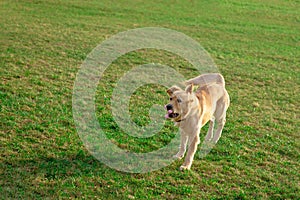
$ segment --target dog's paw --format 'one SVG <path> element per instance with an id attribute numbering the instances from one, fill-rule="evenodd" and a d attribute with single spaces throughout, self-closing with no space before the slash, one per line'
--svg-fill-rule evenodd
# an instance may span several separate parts
<path id="1" fill-rule="evenodd" d="M 180 169 L 179 167 L 180 171 L 190 170 L 191 166 L 182 165 L 181 167 L 180 165 Z"/>
<path id="2" fill-rule="evenodd" d="M 181 154 L 177 153 L 177 154 L 173 156 L 173 158 L 181 160 L 179 159 L 182 159 L 184 156 L 184 154 Z"/>

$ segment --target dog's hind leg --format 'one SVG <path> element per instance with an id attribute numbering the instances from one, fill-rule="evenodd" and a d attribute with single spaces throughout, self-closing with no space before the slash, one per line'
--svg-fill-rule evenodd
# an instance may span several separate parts
<path id="1" fill-rule="evenodd" d="M 215 118 L 213 117 L 214 118 L 210 119 L 209 123 L 209 127 L 206 137 L 205 136 L 205 141 L 211 141 L 211 140 L 213 137 L 214 126 L 215 122 Z"/>
<path id="2" fill-rule="evenodd" d="M 216 144 L 220 138 L 222 133 L 222 131 L 224 127 L 226 120 L 225 116 L 224 118 L 218 120 L 217 123 L 217 129 L 215 133 L 214 134 L 212 141 L 215 145 Z"/>
<path id="3" fill-rule="evenodd" d="M 216 110 L 214 114 L 215 118 L 217 122 L 217 127 L 215 132 L 214 132 L 212 141 L 215 145 L 217 143 L 221 136 L 222 132 L 223 129 L 226 121 L 226 112 L 229 105 L 229 97 L 227 93 L 226 94 L 226 95 L 217 102 L 217 105 Z"/>
<path id="4" fill-rule="evenodd" d="M 223 129 L 226 121 L 226 112 L 227 108 L 225 104 L 221 105 L 215 113 L 215 117 L 217 122 L 217 127 L 215 132 L 214 132 L 212 141 L 215 145 L 217 143 L 221 136 L 222 132 Z"/>

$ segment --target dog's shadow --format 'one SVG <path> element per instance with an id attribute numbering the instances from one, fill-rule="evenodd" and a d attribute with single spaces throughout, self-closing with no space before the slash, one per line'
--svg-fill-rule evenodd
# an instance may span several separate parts
<path id="1" fill-rule="evenodd" d="M 1 174 L 1 187 L 2 192 L 1 196 L 9 198 L 19 198 L 33 192 L 38 193 L 30 195 L 42 196 L 57 195 L 55 190 L 63 188 L 62 184 L 71 184 L 72 180 L 79 180 L 85 177 L 100 177 L 104 174 L 111 174 L 111 169 L 101 163 L 92 156 L 87 153 L 83 153 L 83 151 L 79 151 L 79 153 L 72 155 L 65 155 L 60 158 L 53 156 L 42 156 L 35 158 L 27 158 L 22 159 L 16 158 L 11 158 L 1 162 L 0 167 L 5 170 Z M 34 190 L 33 188 L 38 188 L 38 190 Z"/>

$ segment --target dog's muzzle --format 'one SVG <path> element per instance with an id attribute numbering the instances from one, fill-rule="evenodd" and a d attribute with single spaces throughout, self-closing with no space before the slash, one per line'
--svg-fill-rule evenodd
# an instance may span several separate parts
<path id="1" fill-rule="evenodd" d="M 165 104 L 165 108 L 167 111 L 168 112 L 165 116 L 166 119 L 170 118 L 174 118 L 173 119 L 178 117 L 180 115 L 178 113 L 174 113 L 173 108 L 174 107 L 170 104 L 167 104 L 166 106 Z"/>

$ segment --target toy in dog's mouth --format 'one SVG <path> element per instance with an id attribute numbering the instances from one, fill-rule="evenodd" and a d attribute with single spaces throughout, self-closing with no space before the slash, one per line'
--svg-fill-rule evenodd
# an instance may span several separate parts
<path id="1" fill-rule="evenodd" d="M 173 113 L 175 112 L 171 109 L 167 109 L 166 106 L 165 107 L 168 113 L 165 115 L 166 120 L 167 119 L 174 119 L 179 117 L 179 114 L 177 113 Z"/>

